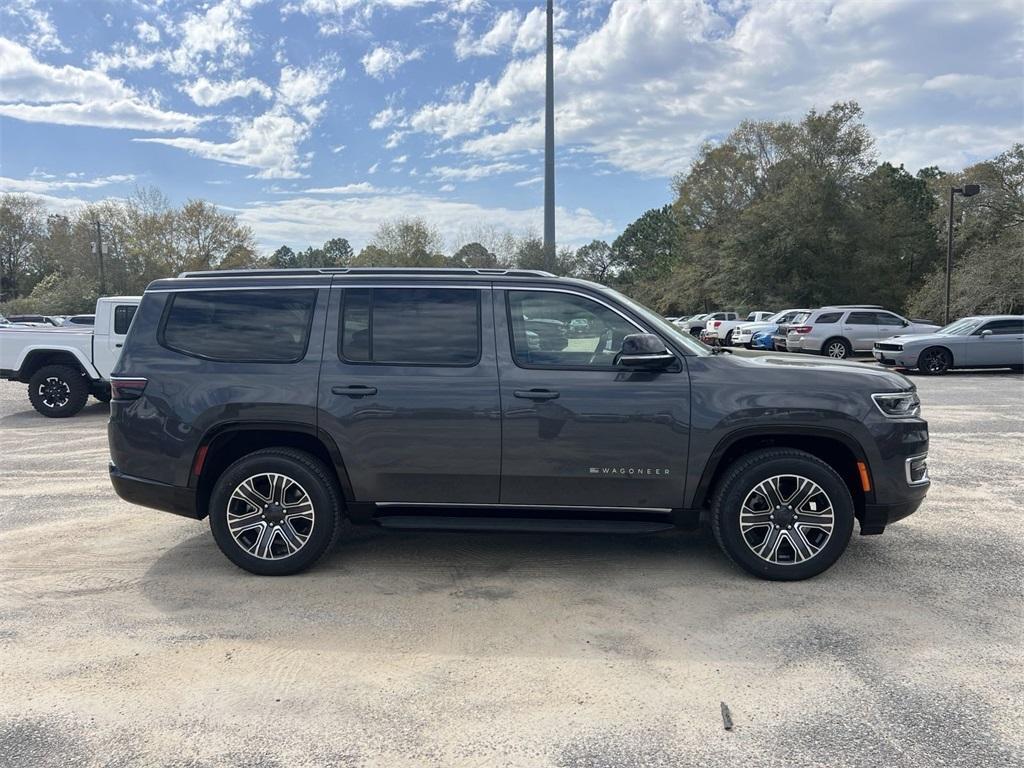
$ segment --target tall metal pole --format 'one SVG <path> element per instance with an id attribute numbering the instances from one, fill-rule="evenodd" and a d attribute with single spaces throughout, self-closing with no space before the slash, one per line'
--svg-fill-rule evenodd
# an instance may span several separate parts
<path id="1" fill-rule="evenodd" d="M 547 0 L 546 24 L 547 28 L 546 59 L 545 143 L 544 226 L 544 251 L 548 265 L 553 266 L 555 262 L 555 225 L 554 154 L 554 84 L 553 61 L 553 0 Z"/>
<path id="2" fill-rule="evenodd" d="M 955 187 L 950 187 L 949 204 L 948 231 L 947 253 L 945 277 L 945 298 L 944 325 L 948 325 L 950 321 L 951 272 L 953 252 L 953 217 L 954 195 L 958 191 Z"/>
<path id="3" fill-rule="evenodd" d="M 98 218 L 95 223 L 96 229 L 96 246 L 98 259 L 100 295 L 104 295 L 106 291 L 105 286 L 105 275 L 101 227 L 102 226 Z"/>

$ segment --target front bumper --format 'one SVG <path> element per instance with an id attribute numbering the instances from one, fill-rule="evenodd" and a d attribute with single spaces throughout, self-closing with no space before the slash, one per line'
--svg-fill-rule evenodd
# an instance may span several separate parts
<path id="1" fill-rule="evenodd" d="M 917 366 L 917 355 L 903 351 L 881 350 L 875 348 L 872 352 L 874 359 L 880 364 L 888 367 L 903 368 L 913 368 Z"/>
<path id="2" fill-rule="evenodd" d="M 865 504 L 860 519 L 860 535 L 874 535 L 882 533 L 887 525 L 907 517 L 915 512 L 923 502 L 928 490 L 928 483 L 921 486 L 915 486 L 910 497 L 900 501 L 889 503 L 883 503 Z"/>
<path id="3" fill-rule="evenodd" d="M 176 486 L 124 474 L 112 464 L 108 466 L 110 478 L 115 491 L 119 497 L 131 503 L 195 519 L 200 519 L 204 516 L 197 510 L 195 489 Z"/>

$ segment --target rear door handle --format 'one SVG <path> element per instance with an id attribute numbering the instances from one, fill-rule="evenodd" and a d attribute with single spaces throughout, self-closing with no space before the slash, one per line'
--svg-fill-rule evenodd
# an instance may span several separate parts
<path id="1" fill-rule="evenodd" d="M 123 343 L 116 343 L 115 346 L 117 348 L 121 348 L 123 347 Z"/>
<path id="2" fill-rule="evenodd" d="M 543 389 L 532 389 L 530 390 L 515 390 L 513 395 L 517 398 L 535 400 L 551 400 L 559 398 L 559 392 Z"/>
<path id="3" fill-rule="evenodd" d="M 363 385 L 352 385 L 348 386 L 334 386 L 331 390 L 334 395 L 344 395 L 350 397 L 363 397 L 377 395 L 377 388 Z"/>

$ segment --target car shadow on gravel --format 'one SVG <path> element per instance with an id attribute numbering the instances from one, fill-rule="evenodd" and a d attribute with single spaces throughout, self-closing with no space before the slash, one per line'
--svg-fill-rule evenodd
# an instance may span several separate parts
<path id="1" fill-rule="evenodd" d="M 109 416 L 109 405 L 95 400 L 91 400 L 77 415 L 65 418 L 54 419 L 43 416 L 27 405 L 26 410 L 17 412 L 0 418 L 0 427 L 36 427 L 46 422 L 60 423 L 66 426 L 75 426 L 82 423 L 89 424 L 105 421 Z"/>

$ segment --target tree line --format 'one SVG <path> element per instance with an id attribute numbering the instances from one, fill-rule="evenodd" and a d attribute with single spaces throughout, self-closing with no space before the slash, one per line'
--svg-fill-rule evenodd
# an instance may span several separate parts
<path id="1" fill-rule="evenodd" d="M 956 200 L 952 314 L 1024 311 L 1024 145 L 1017 144 L 995 157 L 953 174 L 932 166 L 913 173 L 877 159 L 859 106 L 852 102 L 835 104 L 825 112 L 811 111 L 799 121 L 744 121 L 724 141 L 704 145 L 688 170 L 673 179 L 673 200 L 640 216 L 610 243 L 602 240 L 548 254 L 535 233 L 511 233 L 495 227 L 472 226 L 457 234 L 458 247 L 447 247 L 443 234 L 421 217 L 383 221 L 370 242 L 357 253 L 343 236 L 297 251 L 284 244 L 269 255 L 258 252 L 252 230 L 205 200 L 191 200 L 176 208 L 156 189 L 140 189 L 127 199 L 88 205 L 70 213 L 54 213 L 30 195 L 0 195 L 0 314 L 28 311 L 56 314 L 88 311 L 100 294 L 139 294 L 150 281 L 188 270 L 272 267 L 400 266 L 540 269 L 612 285 L 668 315 L 723 308 L 745 310 L 866 302 L 937 320 L 942 317 L 949 188 L 980 183 L 981 194 Z"/>

